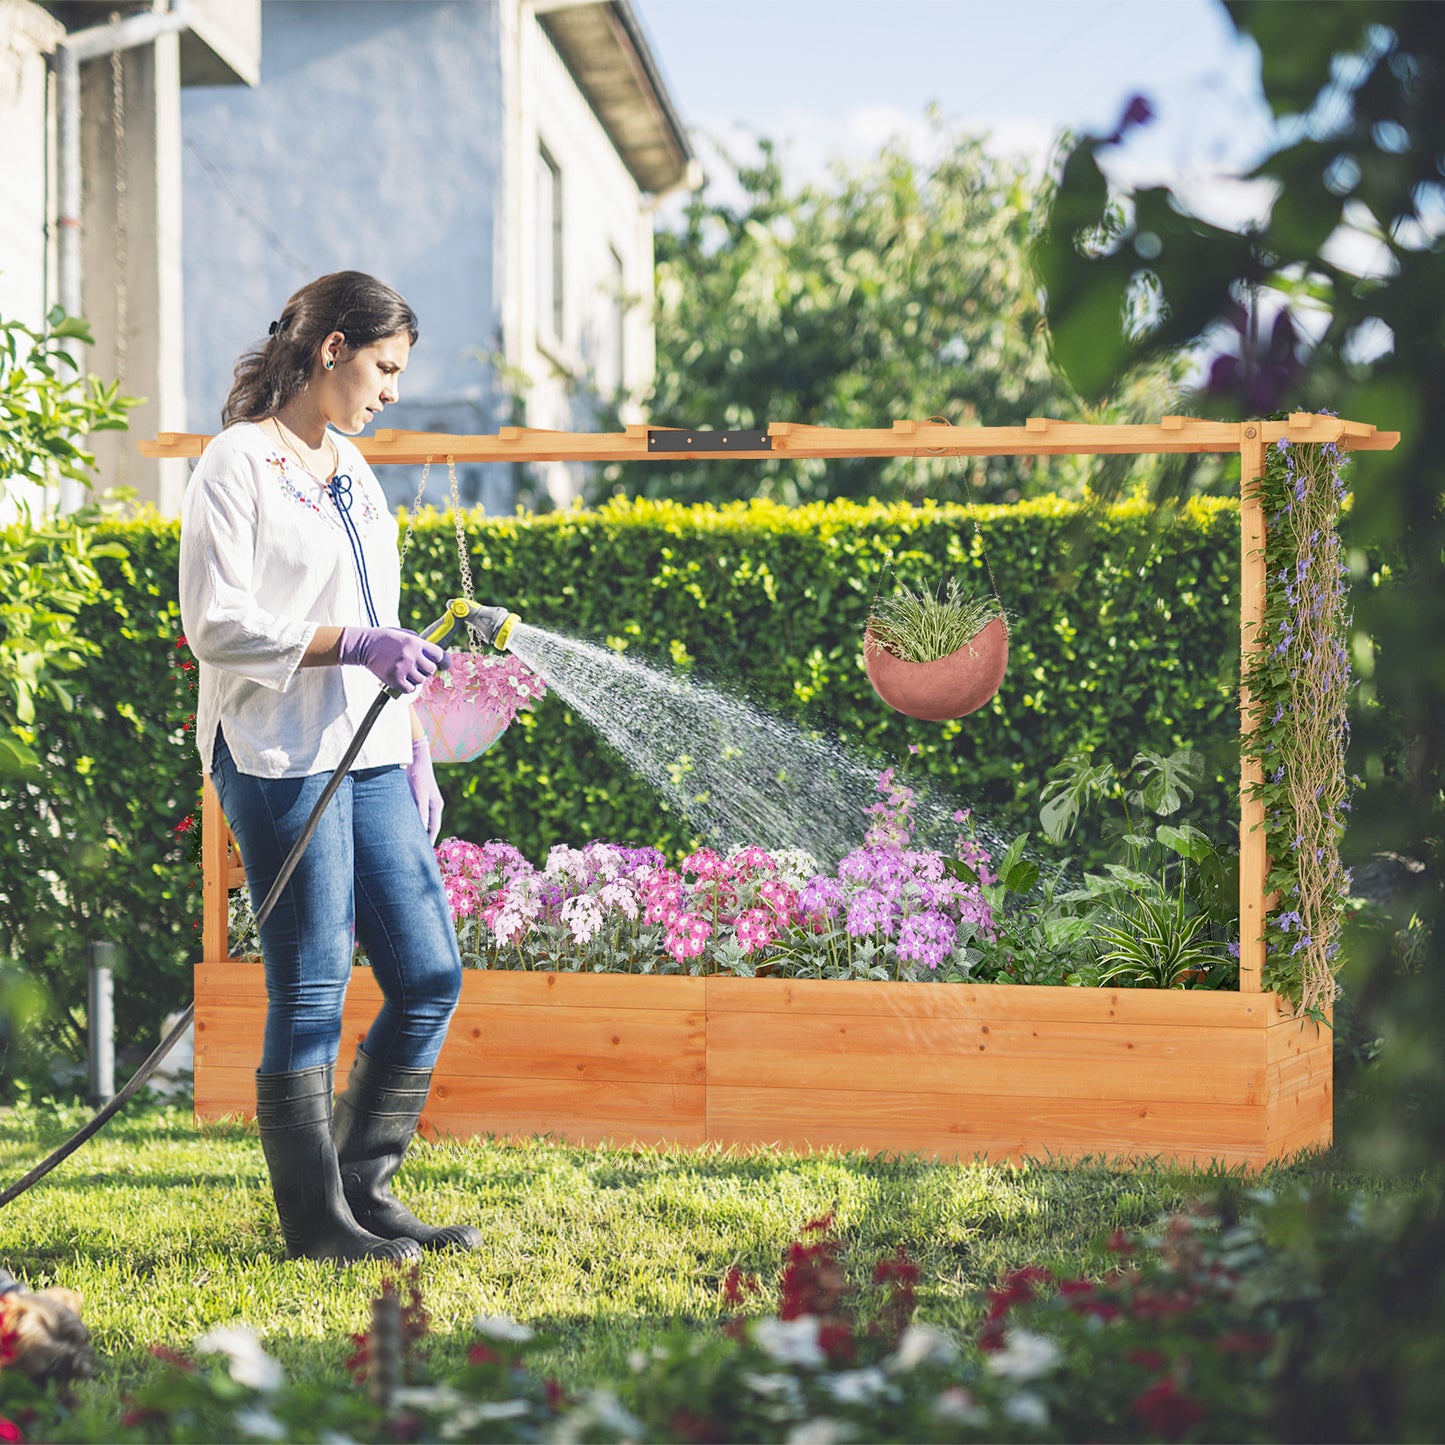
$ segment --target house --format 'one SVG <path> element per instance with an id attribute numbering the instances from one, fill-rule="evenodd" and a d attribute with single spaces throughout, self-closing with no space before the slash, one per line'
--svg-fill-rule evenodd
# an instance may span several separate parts
<path id="1" fill-rule="evenodd" d="M 346 267 L 370 271 L 402 291 L 420 316 L 421 339 L 383 426 L 460 433 L 494 432 L 506 424 L 585 430 L 596 424 L 596 398 L 640 397 L 652 379 L 653 200 L 688 181 L 697 166 L 632 4 L 624 0 L 262 0 L 260 85 L 188 90 L 182 98 L 188 429 L 214 431 L 238 353 L 259 340 L 291 291 L 316 275 Z M 520 491 L 562 505 L 581 488 L 580 470 L 557 464 L 522 479 L 503 466 L 458 468 L 461 501 L 509 513 Z M 389 468 L 380 474 L 394 503 L 411 503 L 420 476 L 409 469 Z M 447 499 L 447 469 L 436 466 L 427 499 Z"/>
<path id="2" fill-rule="evenodd" d="M 237 354 L 259 340 L 289 294 L 317 274 L 350 266 L 374 272 L 406 295 L 421 317 L 422 338 L 385 426 L 482 433 L 510 424 L 572 429 L 595 426 L 597 398 L 637 401 L 652 380 L 652 212 L 657 197 L 697 181 L 697 163 L 630 0 L 154 0 L 0 0 L 0 168 L 8 201 L 0 210 L 0 313 L 37 324 L 57 300 L 90 319 L 96 338 L 82 365 L 146 398 L 129 432 L 93 438 L 102 485 L 126 484 L 168 513 L 178 510 L 186 464 L 139 458 L 133 440 L 162 430 L 214 432 Z M 558 464 L 521 479 L 502 467 L 458 469 L 462 502 L 509 512 L 519 494 L 565 503 L 581 486 L 578 471 Z M 419 477 L 394 467 L 380 474 L 394 500 L 410 502 Z M 427 498 L 446 499 L 445 467 L 435 468 Z"/>
<path id="3" fill-rule="evenodd" d="M 260 0 L 175 0 L 155 4 L 118 0 L 91 3 L 0 0 L 0 172 L 6 188 L 0 210 L 0 315 L 39 328 L 52 305 L 89 318 L 97 344 L 79 359 L 83 368 L 122 381 L 125 393 L 147 398 L 132 415 L 132 436 L 186 427 L 182 342 L 180 116 L 183 86 L 255 83 L 259 56 Z M 142 498 L 175 509 L 185 477 L 184 464 L 145 462 L 125 434 L 107 433 L 93 439 L 100 485 L 134 485 Z M 77 489 L 61 496 L 68 509 L 81 499 Z"/>

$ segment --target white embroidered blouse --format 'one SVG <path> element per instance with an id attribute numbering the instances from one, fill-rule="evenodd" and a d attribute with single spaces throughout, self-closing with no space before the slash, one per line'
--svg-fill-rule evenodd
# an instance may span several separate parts
<path id="1" fill-rule="evenodd" d="M 365 667 L 299 667 L 317 626 L 398 626 L 399 582 L 397 523 L 368 464 L 348 438 L 332 433 L 339 454 L 336 495 L 253 423 L 232 424 L 209 442 L 190 479 L 182 505 L 179 580 L 182 621 L 187 641 L 199 664 L 196 734 L 204 770 L 209 774 L 218 724 L 240 772 L 267 778 L 296 777 L 334 769 L 381 686 Z M 353 764 L 354 770 L 411 761 L 410 709 L 398 705 L 385 707 Z"/>

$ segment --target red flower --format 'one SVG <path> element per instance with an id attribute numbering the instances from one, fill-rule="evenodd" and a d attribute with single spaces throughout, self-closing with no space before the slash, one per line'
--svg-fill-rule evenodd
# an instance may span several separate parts
<path id="1" fill-rule="evenodd" d="M 0 1441 L 7 1442 L 20 1442 L 24 1440 L 24 1436 L 18 1424 L 9 1418 L 0 1417 Z"/>
<path id="2" fill-rule="evenodd" d="M 738 1265 L 732 1265 L 726 1273 L 722 1286 L 723 1299 L 726 1304 L 736 1307 L 743 1303 L 746 1294 L 757 1295 L 760 1291 L 760 1285 L 756 1276 L 743 1273 Z"/>
<path id="3" fill-rule="evenodd" d="M 852 1361 L 856 1354 L 856 1347 L 850 1324 L 843 1322 L 820 1323 L 818 1334 L 818 1343 L 832 1364 L 837 1365 Z"/>
<path id="4" fill-rule="evenodd" d="M 1126 1357 L 1128 1361 L 1150 1371 L 1161 1371 L 1168 1365 L 1167 1357 L 1159 1351 L 1136 1349 L 1128 1352 Z"/>
<path id="5" fill-rule="evenodd" d="M 1274 1337 L 1268 1334 L 1239 1332 L 1231 1332 L 1220 1336 L 1216 1343 L 1216 1347 L 1220 1352 L 1231 1353 L 1238 1352 L 1242 1353 L 1261 1354 L 1268 1352 L 1274 1344 Z"/>
<path id="6" fill-rule="evenodd" d="M 501 1356 L 487 1344 L 479 1342 L 471 1346 L 468 1353 L 469 1362 L 475 1365 L 496 1364 L 501 1363 Z"/>
<path id="7" fill-rule="evenodd" d="M 1137 1247 L 1122 1228 L 1116 1228 L 1110 1236 L 1106 1246 L 1110 1252 L 1122 1255 L 1131 1255 L 1135 1253 Z"/>
<path id="8" fill-rule="evenodd" d="M 1195 1399 L 1181 1391 L 1172 1379 L 1163 1379 L 1146 1389 L 1133 1402 L 1132 1411 L 1150 1431 L 1169 1440 L 1180 1440 L 1186 1432 L 1205 1418 L 1205 1410 Z"/>
<path id="9" fill-rule="evenodd" d="M 167 1346 L 158 1343 L 154 1343 L 148 1346 L 148 1353 L 154 1358 L 188 1371 L 195 1368 L 193 1361 L 184 1355 Z"/>

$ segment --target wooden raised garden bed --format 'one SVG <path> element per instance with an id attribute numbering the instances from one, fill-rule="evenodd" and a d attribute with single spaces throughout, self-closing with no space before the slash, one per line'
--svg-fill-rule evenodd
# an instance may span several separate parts
<path id="1" fill-rule="evenodd" d="M 1241 981 L 1238 993 L 468 971 L 459 1009 L 439 1061 L 423 1127 L 452 1137 L 546 1135 L 577 1143 L 858 1149 L 948 1159 L 1089 1156 L 1254 1166 L 1332 1142 L 1332 1034 L 1261 988 L 1267 862 L 1255 804 L 1244 805 L 1241 822 Z M 1255 493 L 1267 446 L 1278 440 L 1384 450 L 1398 437 L 1333 417 L 1295 414 L 1285 422 L 1218 423 L 1171 417 L 1154 426 L 1091 426 L 1032 419 L 1022 428 L 953 429 L 943 424 L 898 422 L 888 431 L 849 431 L 774 424 L 768 450 L 726 453 L 735 459 L 777 456 L 1238 452 L 1242 471 L 1241 638 L 1248 653 L 1264 604 L 1263 515 Z M 227 958 L 227 895 L 245 878 L 217 800 L 208 786 L 203 805 L 204 951 L 195 974 L 196 1113 L 204 1119 L 251 1115 L 265 1004 L 261 966 Z M 507 429 L 494 438 L 381 432 L 362 448 L 373 462 L 619 459 L 648 456 L 658 434 L 639 427 L 601 438 Z M 380 1002 L 368 970 L 360 969 L 348 997 L 343 1054 L 360 1038 Z M 198 455 L 204 437 L 164 436 L 142 448 L 163 455 Z"/>

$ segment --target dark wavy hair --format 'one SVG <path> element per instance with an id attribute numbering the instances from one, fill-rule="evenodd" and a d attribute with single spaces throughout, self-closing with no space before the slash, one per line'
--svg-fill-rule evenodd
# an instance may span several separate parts
<path id="1" fill-rule="evenodd" d="M 405 331 L 413 345 L 419 337 L 418 317 L 399 293 L 370 275 L 353 270 L 324 275 L 301 288 L 287 301 L 267 340 L 243 354 L 236 364 L 233 385 L 222 411 L 222 425 L 266 419 L 285 407 L 307 385 L 322 342 L 333 332 L 341 332 L 352 351 Z"/>

